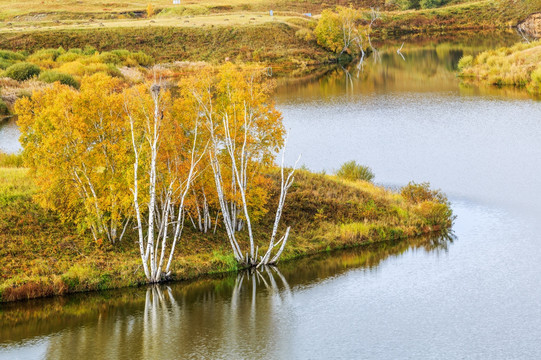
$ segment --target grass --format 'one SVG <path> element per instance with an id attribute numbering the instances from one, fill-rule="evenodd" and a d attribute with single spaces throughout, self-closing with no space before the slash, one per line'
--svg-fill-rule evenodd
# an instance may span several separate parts
<path id="1" fill-rule="evenodd" d="M 0 269 L 0 290 L 1 302 L 84 291 L 117 288 L 145 284 L 145 279 L 139 264 L 138 250 L 132 233 L 117 246 L 94 241 L 89 234 L 78 232 L 74 225 L 60 222 L 56 214 L 41 208 L 31 200 L 37 190 L 26 168 L 0 167 Z M 452 215 L 447 204 L 438 204 L 428 201 L 417 203 L 408 202 L 399 194 L 363 181 L 348 181 L 332 176 L 300 171 L 290 191 L 283 217 L 283 225 L 293 225 L 293 231 L 282 257 L 284 261 L 311 254 L 376 242 L 404 239 L 439 231 L 451 225 Z M 173 276 L 176 280 L 193 278 L 205 274 L 224 272 L 237 270 L 237 263 L 233 260 L 223 229 L 219 228 L 216 234 L 202 234 L 187 226 L 173 262 Z M 269 212 L 254 229 L 256 238 L 266 238 L 272 227 L 273 217 Z M 269 176 L 274 180 L 269 207 L 273 207 L 277 201 L 279 175 L 273 172 Z M 438 211 L 443 206 L 447 211 L 443 217 Z M 246 236 L 240 234 L 240 241 L 246 243 Z"/>
<path id="2" fill-rule="evenodd" d="M 147 3 L 151 3 L 157 16 L 161 15 L 194 15 L 231 12 L 267 12 L 272 9 L 276 12 L 297 12 L 302 13 L 306 12 L 319 13 L 323 8 L 335 5 L 345 5 L 352 4 L 358 7 L 382 6 L 386 1 L 380 0 L 359 0 L 349 1 L 341 0 L 335 1 L 331 4 L 323 0 L 226 0 L 195 0 L 183 1 L 181 5 L 172 5 L 172 0 L 156 0 L 148 1 L 118 0 L 114 2 L 105 3 L 97 0 L 75 1 L 53 0 L 38 2 L 27 0 L 16 1 L 10 0 L 0 0 L 0 12 L 5 20 L 14 20 L 23 17 L 37 20 L 46 18 L 61 19 L 75 19 L 90 15 L 103 18 L 142 17 L 146 16 Z"/>
<path id="3" fill-rule="evenodd" d="M 252 62 L 264 62 L 275 65 L 294 64 L 313 64 L 326 62 L 332 55 L 313 42 L 308 42 L 294 36 L 299 27 L 278 22 L 270 23 L 260 25 L 200 27 L 168 27 L 164 26 L 127 28 L 103 28 L 91 30 L 60 30 L 5 34 L 0 34 L 0 48 L 14 50 L 36 51 L 43 48 L 83 48 L 89 44 L 101 51 L 108 51 L 116 49 L 128 49 L 132 51 L 142 51 L 160 61 L 204 61 L 212 63 L 220 63 L 228 58 L 233 61 Z"/>
<path id="4" fill-rule="evenodd" d="M 384 33 L 415 32 L 423 32 L 433 30 L 440 31 L 444 30 L 477 29 L 485 29 L 508 28 L 516 25 L 530 14 L 541 10 L 541 0 L 511 0 L 507 1 L 501 0 L 482 0 L 478 1 L 469 1 L 453 4 L 439 8 L 419 10 L 399 11 L 384 12 L 380 25 Z"/>
<path id="5" fill-rule="evenodd" d="M 541 41 L 526 44 L 520 43 L 510 47 L 506 47 L 495 50 L 487 51 L 481 53 L 475 57 L 470 56 L 462 58 L 459 64 L 460 71 L 460 75 L 466 82 L 487 84 L 500 86 L 509 85 L 521 88 L 525 88 L 531 93 L 535 95 L 541 95 Z"/>

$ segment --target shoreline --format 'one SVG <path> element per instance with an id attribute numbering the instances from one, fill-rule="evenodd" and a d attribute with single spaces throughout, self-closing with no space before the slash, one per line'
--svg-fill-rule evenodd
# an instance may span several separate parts
<path id="1" fill-rule="evenodd" d="M 55 213 L 42 208 L 32 200 L 37 190 L 26 168 L 0 168 L 0 205 L 3 210 L 0 215 L 0 266 L 6 270 L 0 280 L 0 303 L 81 292 L 140 286 L 147 283 L 142 271 L 134 234 L 127 233 L 125 239 L 113 245 L 106 241 L 95 241 L 89 233 L 81 233 L 73 223 L 62 223 Z M 285 262 L 319 253 L 393 240 L 399 240 L 443 232 L 451 227 L 454 218 L 449 204 L 433 200 L 412 202 L 397 192 L 363 181 L 350 182 L 330 175 L 316 174 L 300 169 L 283 212 L 284 225 L 292 226 L 292 233 L 280 261 Z M 217 232 L 204 234 L 187 226 L 173 260 L 171 280 L 178 281 L 196 278 L 200 276 L 241 270 L 234 258 L 223 229 L 219 227 Z M 258 221 L 254 231 L 255 239 L 263 239 L 272 231 L 273 215 L 267 213 Z M 270 174 L 271 185 L 268 206 L 273 209 L 277 201 L 278 178 Z M 241 246 L 247 243 L 247 235 L 240 231 L 238 235 Z"/>
<path id="2" fill-rule="evenodd" d="M 152 284 L 144 282 L 143 283 L 129 284 L 122 286 L 89 289 L 81 291 L 68 291 L 56 294 L 31 297 L 23 297 L 7 300 L 0 298 L 0 304 L 14 304 L 39 299 L 53 298 L 86 293 L 98 293 L 104 291 L 130 289 L 156 285 L 175 284 L 187 283 L 217 276 L 225 276 L 229 274 L 239 273 L 244 271 L 248 271 L 253 268 L 238 268 L 233 270 L 219 271 L 212 270 L 205 272 L 195 273 L 187 277 L 174 278 L 174 273 L 171 279 Z M 348 245 L 335 247 L 316 249 L 290 257 L 285 257 L 279 261 L 277 265 L 267 265 L 279 267 L 283 262 L 290 265 L 296 261 L 326 253 L 331 253 L 342 251 L 357 249 L 383 243 L 402 242 L 409 240 L 420 239 L 426 236 L 440 235 L 438 237 L 445 236 L 449 228 L 445 229 L 435 229 L 410 237 L 409 236 L 379 240 L 375 239 Z"/>

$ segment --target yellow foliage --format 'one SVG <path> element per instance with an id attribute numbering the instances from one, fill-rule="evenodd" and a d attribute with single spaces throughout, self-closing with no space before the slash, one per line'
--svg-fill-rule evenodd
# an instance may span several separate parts
<path id="1" fill-rule="evenodd" d="M 154 14 L 154 9 L 151 3 L 148 3 L 146 9 L 147 17 L 152 17 Z"/>

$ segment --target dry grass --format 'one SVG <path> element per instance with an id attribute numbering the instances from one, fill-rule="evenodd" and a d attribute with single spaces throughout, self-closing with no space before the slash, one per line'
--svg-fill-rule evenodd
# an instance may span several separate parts
<path id="1" fill-rule="evenodd" d="M 60 22 L 49 22 L 21 21 L 5 24 L 0 26 L 0 32 L 7 33 L 29 32 L 34 31 L 69 30 L 77 29 L 80 30 L 88 30 L 104 28 L 125 28 L 148 27 L 181 27 L 185 28 L 204 27 L 227 26 L 242 26 L 259 25 L 271 22 L 276 23 L 286 23 L 292 16 L 269 16 L 269 14 L 248 15 L 240 14 L 212 14 L 207 15 L 176 17 L 167 16 L 150 19 L 117 19 L 94 21 L 69 20 Z"/>
<path id="2" fill-rule="evenodd" d="M 131 233 L 120 244 L 114 245 L 94 241 L 88 233 L 81 233 L 71 224 L 62 224 L 56 215 L 41 208 L 32 201 L 32 196 L 37 191 L 26 169 L 0 168 L 0 266 L 3 270 L 0 274 L 0 300 L 5 301 L 83 291 L 131 286 L 146 282 L 140 268 L 135 236 Z M 398 194 L 366 182 L 348 182 L 329 176 L 312 174 L 301 170 L 290 192 L 282 222 L 294 228 L 283 256 L 283 260 L 334 249 L 355 246 L 368 243 L 402 239 L 436 231 L 451 225 L 452 218 L 448 217 L 435 224 L 426 215 L 418 210 L 418 205 L 408 203 Z M 232 256 L 223 230 L 219 229 L 216 235 L 204 235 L 187 226 L 173 263 L 174 279 L 188 279 L 204 274 L 235 270 L 237 266 Z M 270 211 L 254 228 L 256 239 L 266 239 L 272 227 L 273 216 Z M 278 184 L 274 183 L 269 207 L 273 207 L 277 200 Z M 246 236 L 241 233 L 238 238 L 245 244 Z"/>

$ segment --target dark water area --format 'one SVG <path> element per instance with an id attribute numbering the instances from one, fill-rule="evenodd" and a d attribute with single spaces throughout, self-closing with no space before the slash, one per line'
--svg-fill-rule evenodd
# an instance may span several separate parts
<path id="1" fill-rule="evenodd" d="M 541 177 L 541 102 L 516 89 L 466 86 L 456 76 L 456 65 L 461 56 L 520 41 L 511 33 L 456 40 L 421 38 L 406 40 L 401 55 L 396 52 L 403 40 L 379 45 L 379 55 L 373 54 L 360 66 L 356 63 L 343 67 L 317 69 L 318 76 L 281 80 L 275 99 L 290 133 L 286 160 L 291 164 L 302 152 L 302 163 L 312 170 L 331 172 L 347 160 L 354 160 L 372 167 L 378 183 L 397 188 L 411 181 L 427 181 L 448 193 L 456 218 L 451 237 L 423 238 L 317 255 L 253 273 L 232 274 L 190 282 L 0 305 L 0 359 L 150 359 L 219 358 L 230 359 L 265 358 L 288 359 L 426 359 L 536 359 L 541 357 L 541 227 L 540 223 Z"/>

